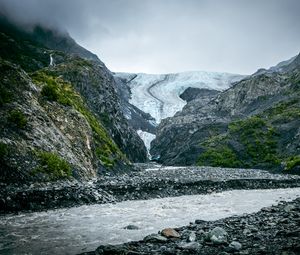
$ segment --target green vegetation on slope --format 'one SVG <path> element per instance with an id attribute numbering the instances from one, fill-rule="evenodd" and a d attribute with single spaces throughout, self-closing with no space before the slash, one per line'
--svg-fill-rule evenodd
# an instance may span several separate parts
<path id="1" fill-rule="evenodd" d="M 289 158 L 285 161 L 286 165 L 285 170 L 289 171 L 290 170 L 294 169 L 295 167 L 300 166 L 300 155 L 295 155 L 297 156 L 293 156 Z"/>
<path id="2" fill-rule="evenodd" d="M 111 167 L 119 160 L 126 160 L 126 158 L 113 141 L 109 136 L 105 129 L 98 120 L 88 109 L 85 105 L 80 95 L 75 92 L 71 84 L 61 79 L 61 78 L 50 75 L 45 71 L 41 70 L 41 71 L 36 72 L 31 75 L 34 82 L 42 86 L 41 94 L 43 98 L 52 101 L 56 101 L 62 105 L 74 107 L 78 111 L 84 116 L 91 127 L 93 131 L 94 145 L 94 155 L 100 160 L 103 165 L 107 167 Z"/>
<path id="3" fill-rule="evenodd" d="M 10 111 L 8 117 L 8 121 L 12 124 L 21 129 L 25 128 L 25 127 L 27 124 L 27 119 L 23 112 L 19 110 L 15 109 Z"/>
<path id="4" fill-rule="evenodd" d="M 228 129 L 227 133 L 221 135 L 219 134 L 211 137 L 200 144 L 203 151 L 200 155 L 197 162 L 198 165 L 207 165 L 225 167 L 241 167 L 256 168 L 279 169 L 283 166 L 287 170 L 292 170 L 299 166 L 300 158 L 298 155 L 290 155 L 286 154 L 285 150 L 281 148 L 285 133 L 280 129 L 281 125 L 295 121 L 299 121 L 300 117 L 300 99 L 296 98 L 280 103 L 258 115 L 241 120 L 232 122 L 228 125 Z"/>
<path id="5" fill-rule="evenodd" d="M 40 152 L 36 152 L 38 159 L 40 165 L 36 168 L 33 170 L 32 174 L 34 175 L 40 173 L 42 173 L 47 174 L 52 181 L 60 179 L 69 178 L 72 174 L 71 167 L 69 163 L 63 159 L 58 155 L 56 153 L 52 153 L 43 151 L 38 151 Z"/>
<path id="6" fill-rule="evenodd" d="M 0 107 L 7 103 L 8 103 L 12 101 L 12 97 L 13 97 L 11 92 L 6 88 L 5 88 L 3 84 L 0 84 Z"/>

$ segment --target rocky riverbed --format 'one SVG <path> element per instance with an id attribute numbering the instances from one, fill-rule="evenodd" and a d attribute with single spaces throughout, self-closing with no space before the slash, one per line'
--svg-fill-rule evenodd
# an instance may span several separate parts
<path id="1" fill-rule="evenodd" d="M 206 167 L 170 167 L 153 164 L 136 164 L 135 171 L 124 173 L 117 175 L 110 173 L 103 174 L 101 178 L 93 180 L 89 182 L 69 181 L 64 181 L 52 183 L 35 183 L 24 185 L 14 185 L 0 184 L 0 213 L 16 212 L 21 211 L 37 211 L 58 208 L 69 207 L 86 204 L 117 202 L 129 200 L 157 198 L 184 195 L 206 194 L 214 192 L 237 189 L 262 189 L 281 188 L 300 187 L 300 176 L 291 175 L 273 174 L 266 171 L 255 169 L 237 169 Z"/>
<path id="2" fill-rule="evenodd" d="M 300 198 L 290 202 L 280 202 L 278 205 L 264 208 L 257 213 L 241 216 L 236 216 L 214 221 L 209 221 L 197 220 L 191 223 L 187 226 L 173 229 L 170 228 L 164 229 L 157 234 L 153 234 L 145 237 L 142 241 L 133 242 L 117 245 L 106 245 L 98 247 L 95 252 L 82 253 L 88 255 L 123 254 L 121 255 L 148 254 L 200 254 L 204 255 L 219 254 L 239 254 L 248 255 L 252 254 L 293 255 L 300 254 Z"/>

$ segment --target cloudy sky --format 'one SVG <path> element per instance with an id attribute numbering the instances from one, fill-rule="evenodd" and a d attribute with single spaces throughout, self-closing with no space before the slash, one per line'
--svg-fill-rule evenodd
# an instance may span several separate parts
<path id="1" fill-rule="evenodd" d="M 244 74 L 251 74 L 261 67 L 270 67 L 278 62 L 289 58 L 300 52 L 300 0 L 149 0 L 21 0 L 0 0 L 0 10 L 4 11 L 18 22 L 29 24 L 38 22 L 50 26 L 55 26 L 67 30 L 76 41 L 99 56 L 112 71 L 159 73 L 176 72 L 195 70 L 220 71 Z"/>

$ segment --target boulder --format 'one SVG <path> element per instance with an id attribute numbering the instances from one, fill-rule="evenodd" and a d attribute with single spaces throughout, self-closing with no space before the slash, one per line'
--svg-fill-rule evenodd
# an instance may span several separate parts
<path id="1" fill-rule="evenodd" d="M 167 229 L 163 229 L 161 233 L 162 235 L 168 238 L 180 238 L 180 234 L 175 230 L 171 228 L 165 228 Z"/>

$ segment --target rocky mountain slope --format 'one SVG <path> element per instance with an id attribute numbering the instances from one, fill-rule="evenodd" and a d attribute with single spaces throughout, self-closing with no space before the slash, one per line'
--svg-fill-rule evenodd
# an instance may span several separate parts
<path id="1" fill-rule="evenodd" d="M 210 90 L 221 91 L 227 89 L 235 82 L 243 78 L 245 76 L 234 74 L 197 71 L 196 71 L 194 72 L 189 72 L 169 74 L 146 74 L 140 73 L 136 74 L 130 73 L 115 73 L 115 77 L 128 91 L 126 100 L 131 106 L 127 107 L 128 111 L 126 115 L 128 119 L 133 125 L 150 149 L 150 143 L 154 138 L 156 127 L 164 118 L 173 116 L 176 112 L 181 110 L 187 102 L 179 96 L 188 88 L 192 88 L 205 89 L 201 92 L 205 93 L 204 90 Z M 147 113 L 149 115 L 142 115 L 141 112 Z"/>
<path id="2" fill-rule="evenodd" d="M 158 128 L 157 137 L 153 142 L 151 151 L 152 155 L 159 158 L 162 163 L 167 164 L 188 165 L 193 164 L 232 167 L 240 166 L 256 168 L 277 169 L 283 169 L 299 171 L 300 152 L 300 57 L 299 55 L 290 61 L 285 62 L 278 68 L 274 68 L 245 78 L 217 96 L 209 102 L 201 99 L 192 100 L 179 112 L 174 117 L 163 120 Z"/>
<path id="3" fill-rule="evenodd" d="M 145 161 L 147 157 L 145 146 L 135 131 L 128 123 L 122 112 L 116 83 L 111 73 L 95 55 L 76 44 L 76 42 L 66 34 L 40 27 L 36 27 L 30 30 L 19 28 L 9 23 L 5 18 L 1 17 L 0 46 L 0 72 L 1 76 L 0 91 L 0 108 L 1 122 L 0 141 L 1 181 L 9 182 L 14 181 L 18 182 L 36 180 L 54 180 L 74 177 L 80 179 L 89 179 L 95 177 L 104 170 L 112 171 L 130 168 L 130 161 Z"/>

